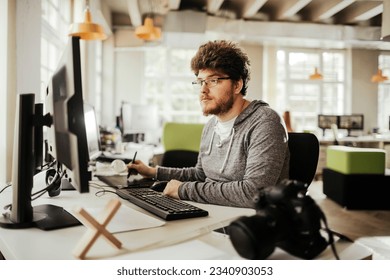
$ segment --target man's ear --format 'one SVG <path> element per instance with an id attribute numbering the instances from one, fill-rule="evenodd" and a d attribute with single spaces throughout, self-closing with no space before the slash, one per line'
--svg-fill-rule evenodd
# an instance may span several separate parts
<path id="1" fill-rule="evenodd" d="M 243 81 L 241 78 L 239 81 L 235 81 L 234 84 L 235 93 L 238 94 L 240 94 L 243 87 Z"/>

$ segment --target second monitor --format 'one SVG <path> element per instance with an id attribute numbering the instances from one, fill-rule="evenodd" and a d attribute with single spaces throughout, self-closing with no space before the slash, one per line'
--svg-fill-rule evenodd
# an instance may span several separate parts
<path id="1" fill-rule="evenodd" d="M 322 129 L 325 134 L 325 129 L 330 129 L 332 125 L 333 124 L 337 125 L 338 130 L 339 129 L 345 129 L 349 132 L 347 136 L 352 136 L 350 131 L 357 130 L 363 130 L 364 128 L 364 115 L 362 114 L 339 115 L 325 115 L 321 114 L 319 115 L 318 116 L 318 127 Z"/>

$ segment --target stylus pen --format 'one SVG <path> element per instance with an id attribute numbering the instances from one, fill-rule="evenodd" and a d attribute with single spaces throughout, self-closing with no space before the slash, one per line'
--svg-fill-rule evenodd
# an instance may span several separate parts
<path id="1" fill-rule="evenodd" d="M 132 160 L 132 163 L 134 163 L 136 159 L 137 151 L 136 151 Z"/>
<path id="2" fill-rule="evenodd" d="M 129 178 L 132 173 L 132 171 L 135 169 L 129 169 L 128 172 L 127 178 Z M 134 163 L 136 159 L 137 151 L 136 151 L 132 160 L 132 163 Z"/>

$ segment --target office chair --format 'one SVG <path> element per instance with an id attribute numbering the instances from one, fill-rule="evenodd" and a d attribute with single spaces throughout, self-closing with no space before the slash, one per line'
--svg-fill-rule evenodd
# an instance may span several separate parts
<path id="1" fill-rule="evenodd" d="M 164 124 L 163 130 L 162 141 L 165 152 L 162 157 L 161 165 L 167 167 L 175 167 L 179 168 L 188 167 L 192 167 L 196 165 L 199 151 L 201 136 L 203 130 L 204 124 L 194 123 L 186 123 L 168 122 Z"/>
<path id="2" fill-rule="evenodd" d="M 289 175 L 290 179 L 295 180 L 301 181 L 310 185 L 315 175 L 317 167 L 319 155 L 319 142 L 317 138 L 314 134 L 310 133 L 301 133 L 289 132 L 288 134 L 289 138 L 288 143 L 290 154 Z"/>

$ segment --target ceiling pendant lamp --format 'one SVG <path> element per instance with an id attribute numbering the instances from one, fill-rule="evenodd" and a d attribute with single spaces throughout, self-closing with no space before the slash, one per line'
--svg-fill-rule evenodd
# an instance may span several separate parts
<path id="1" fill-rule="evenodd" d="M 388 77 L 383 75 L 382 70 L 378 68 L 378 69 L 377 73 L 372 76 L 371 81 L 371 82 L 380 83 L 385 81 L 388 80 Z"/>
<path id="2" fill-rule="evenodd" d="M 92 18 L 89 6 L 89 1 L 86 2 L 85 15 L 84 22 L 80 23 L 76 23 L 72 24 L 70 31 L 69 36 L 80 37 L 80 39 L 87 40 L 105 40 L 107 37 L 101 25 L 92 22 Z"/>
<path id="3" fill-rule="evenodd" d="M 157 27 L 155 27 L 153 23 L 153 19 L 150 17 L 146 17 L 144 21 L 144 25 L 138 26 L 135 31 L 135 35 L 139 38 L 146 41 L 150 41 L 157 40 L 161 38 L 161 28 Z"/>
<path id="4" fill-rule="evenodd" d="M 317 67 L 315 67 L 314 74 L 311 74 L 309 77 L 310 80 L 321 80 L 323 79 L 323 75 L 319 73 Z"/>

